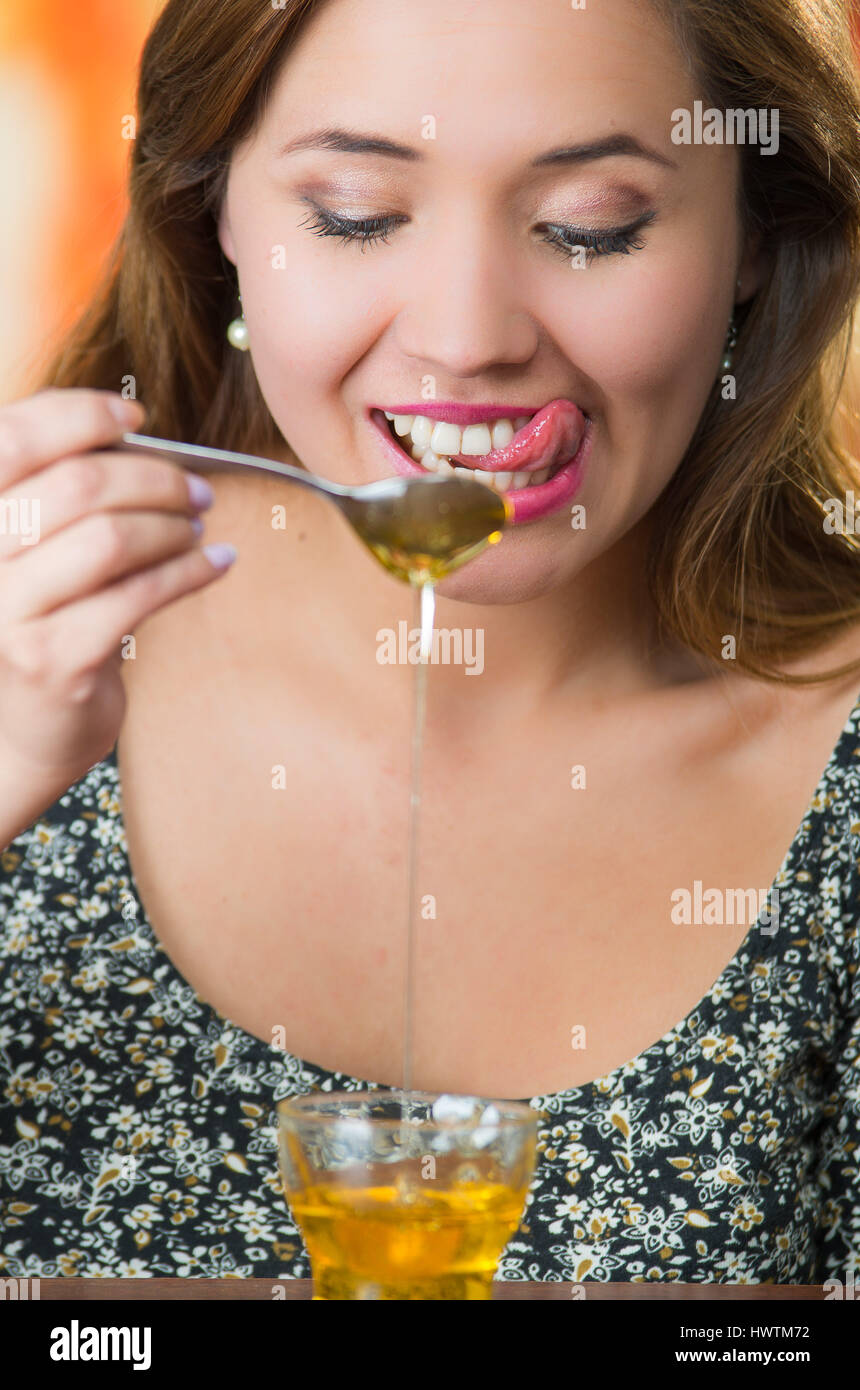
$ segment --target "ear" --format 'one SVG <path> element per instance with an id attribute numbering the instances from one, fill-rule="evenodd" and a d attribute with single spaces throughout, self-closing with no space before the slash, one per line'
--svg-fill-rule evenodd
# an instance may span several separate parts
<path id="1" fill-rule="evenodd" d="M 739 285 L 736 302 L 741 304 L 752 298 L 763 285 L 771 265 L 772 257 L 763 245 L 764 233 L 758 230 L 748 236 L 741 261 L 738 268 L 738 277 Z"/>
<path id="2" fill-rule="evenodd" d="M 219 243 L 226 257 L 235 265 L 237 258 L 230 224 L 226 193 L 222 199 L 217 222 L 217 232 Z"/>

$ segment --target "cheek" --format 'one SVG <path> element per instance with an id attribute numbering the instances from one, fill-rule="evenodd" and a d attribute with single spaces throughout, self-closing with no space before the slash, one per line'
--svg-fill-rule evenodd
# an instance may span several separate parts
<path id="1" fill-rule="evenodd" d="M 680 237 L 646 261 L 647 249 L 633 253 L 615 268 L 595 272 L 590 283 L 567 301 L 571 312 L 565 319 L 558 301 L 552 307 L 556 343 L 587 381 L 598 412 L 607 453 L 623 461 L 616 500 L 624 509 L 640 488 L 651 501 L 671 476 L 687 448 L 709 399 L 719 388 L 719 370 L 728 327 L 727 286 L 733 284 L 731 252 L 701 235 Z"/>
<path id="2" fill-rule="evenodd" d="M 654 396 L 656 406 L 671 395 L 691 389 L 703 378 L 714 380 L 729 322 L 723 322 L 727 280 L 732 276 L 730 266 L 723 272 L 707 254 L 684 253 L 639 267 L 631 263 L 629 273 L 605 276 L 604 284 L 577 302 L 570 317 L 558 323 L 556 340 L 567 356 L 589 376 L 605 399 L 638 402 Z M 557 303 L 552 315 L 559 320 Z"/>
<path id="3" fill-rule="evenodd" d="M 319 397 L 336 388 L 379 337 L 382 321 L 380 288 L 357 247 L 339 246 L 334 238 L 322 239 L 302 228 L 284 227 L 284 222 L 303 215 L 292 211 L 285 216 L 267 218 L 267 225 L 254 236 L 252 244 L 240 248 L 243 306 L 250 329 L 254 367 L 266 400 L 285 399 L 297 391 Z"/>
<path id="4" fill-rule="evenodd" d="M 595 467 L 586 502 L 599 536 L 619 536 L 649 510 L 680 464 L 711 395 L 719 389 L 719 369 L 728 326 L 727 289 L 733 282 L 731 251 L 700 235 L 679 237 L 645 262 L 646 249 L 595 273 L 567 297 L 566 305 L 558 295 L 545 309 L 547 326 L 560 352 L 572 363 L 595 403 L 599 424 L 599 450 L 595 460 L 611 467 Z M 569 273 L 590 276 L 589 269 Z"/>

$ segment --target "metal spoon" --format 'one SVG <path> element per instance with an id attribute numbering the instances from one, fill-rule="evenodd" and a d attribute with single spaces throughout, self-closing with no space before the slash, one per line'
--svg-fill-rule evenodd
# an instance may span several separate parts
<path id="1" fill-rule="evenodd" d="M 502 529 L 513 513 L 506 499 L 478 480 L 457 475 L 430 474 L 416 479 L 396 476 L 353 487 L 332 483 L 301 468 L 252 455 L 167 440 L 133 433 L 122 434 L 121 447 L 135 452 L 158 452 L 193 470 L 220 472 L 247 469 L 272 474 L 310 489 L 335 502 L 366 546 L 389 571 L 411 584 L 434 583 L 500 539 Z"/>

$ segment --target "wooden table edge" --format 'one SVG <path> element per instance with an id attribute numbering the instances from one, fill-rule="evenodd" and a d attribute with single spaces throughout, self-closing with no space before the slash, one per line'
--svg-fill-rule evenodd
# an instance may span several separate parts
<path id="1" fill-rule="evenodd" d="M 78 1302 L 101 1301 L 294 1301 L 311 1300 L 311 1280 L 300 1279 L 222 1278 L 61 1278 L 21 1280 L 0 1276 L 3 1298 Z M 493 1301 L 722 1301 L 822 1301 L 826 1295 L 821 1285 L 768 1284 L 735 1285 L 714 1283 L 694 1284 L 666 1283 L 630 1284 L 587 1281 L 579 1286 L 566 1282 L 493 1282 Z"/>

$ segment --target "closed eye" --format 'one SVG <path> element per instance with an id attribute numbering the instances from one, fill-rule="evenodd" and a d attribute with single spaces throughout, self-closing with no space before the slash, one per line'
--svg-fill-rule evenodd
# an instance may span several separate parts
<path id="1" fill-rule="evenodd" d="M 633 250 L 642 249 L 645 243 L 640 234 L 657 216 L 653 211 L 645 214 L 634 223 L 626 227 L 595 232 L 562 224 L 543 223 L 539 225 L 543 230 L 543 239 L 558 249 L 569 259 L 577 249 L 582 248 L 586 253 L 587 262 L 591 257 L 618 254 L 629 254 Z"/>
<path id="2" fill-rule="evenodd" d="M 628 254 L 633 250 L 641 249 L 645 244 L 640 234 L 657 216 L 652 210 L 625 227 L 596 232 L 563 224 L 541 223 L 537 228 L 543 240 L 558 250 L 568 259 L 579 249 L 584 250 L 587 262 L 597 256 Z M 346 218 L 307 200 L 310 212 L 300 225 L 308 227 L 315 235 L 335 237 L 345 243 L 358 240 L 362 250 L 377 242 L 387 243 L 390 233 L 399 225 L 410 220 L 401 214 L 375 216 L 358 219 Z"/>
<path id="3" fill-rule="evenodd" d="M 397 215 L 377 216 L 359 219 L 344 218 L 311 202 L 309 215 L 299 225 L 306 226 L 318 236 L 334 236 L 345 242 L 356 240 L 360 242 L 363 249 L 377 241 L 385 242 L 395 225 L 408 220 L 405 216 Z"/>

